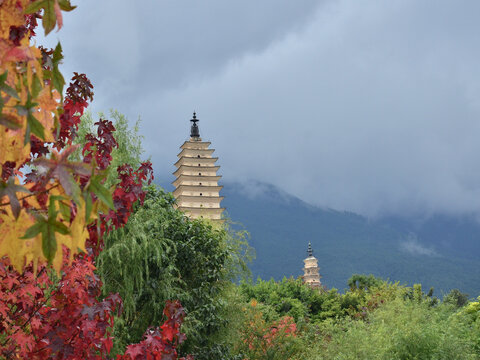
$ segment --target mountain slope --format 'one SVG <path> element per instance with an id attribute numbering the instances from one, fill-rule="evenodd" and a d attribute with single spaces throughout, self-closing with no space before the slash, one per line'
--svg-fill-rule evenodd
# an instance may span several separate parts
<path id="1" fill-rule="evenodd" d="M 327 287 L 345 288 L 347 280 L 353 273 L 372 274 L 407 284 L 420 283 L 426 288 L 434 286 L 437 295 L 456 287 L 472 296 L 480 294 L 480 257 L 475 240 L 480 234 L 480 225 L 477 229 L 472 223 L 458 220 L 439 218 L 414 226 L 412 221 L 391 218 L 387 220 L 373 222 L 359 215 L 314 207 L 267 184 L 256 183 L 252 186 L 257 189 L 252 195 L 250 187 L 233 183 L 225 183 L 222 192 L 226 199 L 222 202 L 232 220 L 241 222 L 251 234 L 251 244 L 256 250 L 256 259 L 251 265 L 253 276 L 267 279 L 301 275 L 308 242 L 312 244 L 321 269 L 322 281 Z M 448 224 L 454 222 L 458 225 L 450 228 Z M 445 227 L 452 229 L 446 233 Z M 455 234 L 459 234 L 461 238 L 455 238 Z"/>

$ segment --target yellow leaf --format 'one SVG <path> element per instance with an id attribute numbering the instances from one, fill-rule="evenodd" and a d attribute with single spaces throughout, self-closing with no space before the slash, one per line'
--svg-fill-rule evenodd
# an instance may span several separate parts
<path id="1" fill-rule="evenodd" d="M 61 249 L 61 244 L 65 246 L 70 249 L 70 263 L 72 260 L 74 255 L 79 252 L 79 249 L 84 252 L 86 252 L 85 243 L 89 236 L 89 234 L 86 226 L 85 211 L 85 203 L 83 199 L 81 199 L 79 204 L 77 204 L 77 212 L 75 217 L 71 224 L 69 229 L 70 233 L 65 235 L 57 234 L 57 239 L 58 249 Z M 53 262 L 54 267 L 58 272 L 61 267 L 62 262 L 62 258 L 58 256 L 62 256 L 62 252 L 57 250 L 57 253 Z"/>
<path id="2" fill-rule="evenodd" d="M 9 38 L 10 28 L 12 26 L 22 26 L 24 23 L 23 9 L 18 7 L 16 0 L 5 0 L 0 2 L 0 37 L 8 39 Z"/>
<path id="3" fill-rule="evenodd" d="M 35 224 L 35 219 L 23 210 L 16 221 L 10 210 L 6 208 L 6 214 L 0 214 L 0 232 L 2 236 L 0 240 L 0 256 L 8 256 L 12 264 L 17 271 L 22 272 L 25 264 L 34 261 L 34 264 L 37 263 L 38 259 L 45 260 L 42 253 L 42 248 L 41 235 L 38 235 L 34 238 L 26 240 L 20 239 L 25 233 L 28 228 Z"/>

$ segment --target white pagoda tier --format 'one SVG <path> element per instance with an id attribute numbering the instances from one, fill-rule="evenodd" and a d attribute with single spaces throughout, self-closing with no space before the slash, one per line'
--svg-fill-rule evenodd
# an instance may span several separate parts
<path id="1" fill-rule="evenodd" d="M 302 277 L 304 283 L 308 285 L 313 288 L 321 288 L 322 286 L 320 279 L 321 277 L 319 273 L 318 261 L 313 255 L 313 251 L 310 241 L 308 247 L 307 254 L 308 252 L 308 257 L 304 261 L 304 269 L 303 267 L 304 274 Z"/>
<path id="2" fill-rule="evenodd" d="M 176 207 L 187 214 L 190 218 L 206 218 L 218 222 L 222 222 L 221 216 L 224 210 L 220 205 L 222 198 L 219 193 L 223 186 L 218 186 L 218 180 L 222 177 L 216 174 L 220 166 L 215 165 L 218 158 L 212 156 L 215 149 L 208 149 L 211 143 L 202 141 L 197 123 L 196 113 L 194 111 L 193 115 L 191 129 L 190 139 L 180 147 L 181 151 L 178 155 L 178 160 L 175 164 L 177 170 L 173 173 L 176 179 L 173 183 L 175 187 L 173 194 L 176 200 Z"/>

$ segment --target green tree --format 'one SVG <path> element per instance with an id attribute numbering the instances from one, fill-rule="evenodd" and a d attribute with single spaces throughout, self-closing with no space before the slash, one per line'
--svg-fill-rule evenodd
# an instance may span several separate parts
<path id="1" fill-rule="evenodd" d="M 111 166 L 108 169 L 108 173 L 105 184 L 112 187 L 118 180 L 117 173 L 117 167 L 124 164 L 129 164 L 136 170 L 143 161 L 141 158 L 144 152 L 142 145 L 143 136 L 139 134 L 140 119 L 139 118 L 131 128 L 127 117 L 116 110 L 111 109 L 109 113 L 109 120 L 112 121 L 115 128 L 114 137 L 119 147 L 114 148 L 111 154 L 112 158 Z M 85 135 L 89 133 L 96 133 L 96 127 L 91 112 L 87 111 L 81 118 L 81 122 L 78 129 L 78 135 L 75 139 L 76 143 L 84 145 L 85 141 Z M 99 113 L 99 118 L 106 118 L 104 113 Z M 81 155 L 77 153 L 77 159 Z"/>
<path id="2" fill-rule="evenodd" d="M 105 241 L 105 247 L 98 259 L 98 271 L 104 283 L 103 292 L 118 292 L 124 301 L 124 312 L 115 328 L 116 346 L 120 349 L 126 344 L 137 341 L 149 325 L 158 324 L 162 319 L 163 304 L 169 299 L 179 299 L 184 307 L 187 314 L 182 330 L 187 334 L 187 340 L 182 346 L 182 351 L 195 354 L 197 359 L 208 358 L 215 358 L 229 352 L 222 342 L 221 334 L 227 323 L 223 310 L 225 306 L 224 293 L 231 284 L 232 277 L 236 276 L 246 267 L 245 261 L 248 257 L 249 248 L 243 233 L 238 236 L 223 227 L 214 226 L 206 221 L 189 219 L 181 212 L 173 208 L 174 199 L 171 195 L 152 185 L 148 191 L 144 204 L 136 210 L 125 227 L 109 234 Z"/>
<path id="3" fill-rule="evenodd" d="M 379 285 L 384 281 L 380 279 L 371 274 L 369 275 L 358 274 L 354 274 L 349 278 L 348 283 L 347 283 L 350 288 L 351 291 L 359 290 L 363 291 L 373 287 L 379 286 Z"/>
<path id="4" fill-rule="evenodd" d="M 458 289 L 452 289 L 449 293 L 444 296 L 443 301 L 445 303 L 453 305 L 458 308 L 462 307 L 469 303 L 469 299 L 468 294 L 464 293 L 463 293 Z"/>

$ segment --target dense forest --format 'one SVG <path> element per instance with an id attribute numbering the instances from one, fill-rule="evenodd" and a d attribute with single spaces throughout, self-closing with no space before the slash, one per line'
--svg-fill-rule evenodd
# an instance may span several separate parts
<path id="1" fill-rule="evenodd" d="M 406 286 L 371 275 L 353 274 L 346 283 L 347 290 L 309 288 L 300 278 L 290 278 L 252 281 L 248 266 L 254 253 L 248 242 L 248 232 L 233 228 L 228 218 L 222 227 L 211 223 L 206 219 L 191 220 L 175 208 L 173 195 L 153 184 L 152 163 L 143 160 L 142 138 L 138 133 L 139 122 L 132 129 L 123 115 L 114 110 L 96 120 L 85 110 L 93 98 L 93 87 L 86 75 L 75 73 L 64 93 L 65 80 L 59 69 L 63 56 L 60 44 L 54 49 L 38 48 L 34 42 L 37 20 L 41 19 L 45 35 L 63 24 L 62 12 L 75 9 L 68 0 L 0 1 L 0 45 L 4 56 L 0 58 L 0 160 L 2 164 L 0 193 L 0 359 L 107 359 L 128 360 L 151 359 L 415 359 L 476 359 L 480 357 L 480 302 L 454 288 L 440 299 L 420 285 Z"/>

